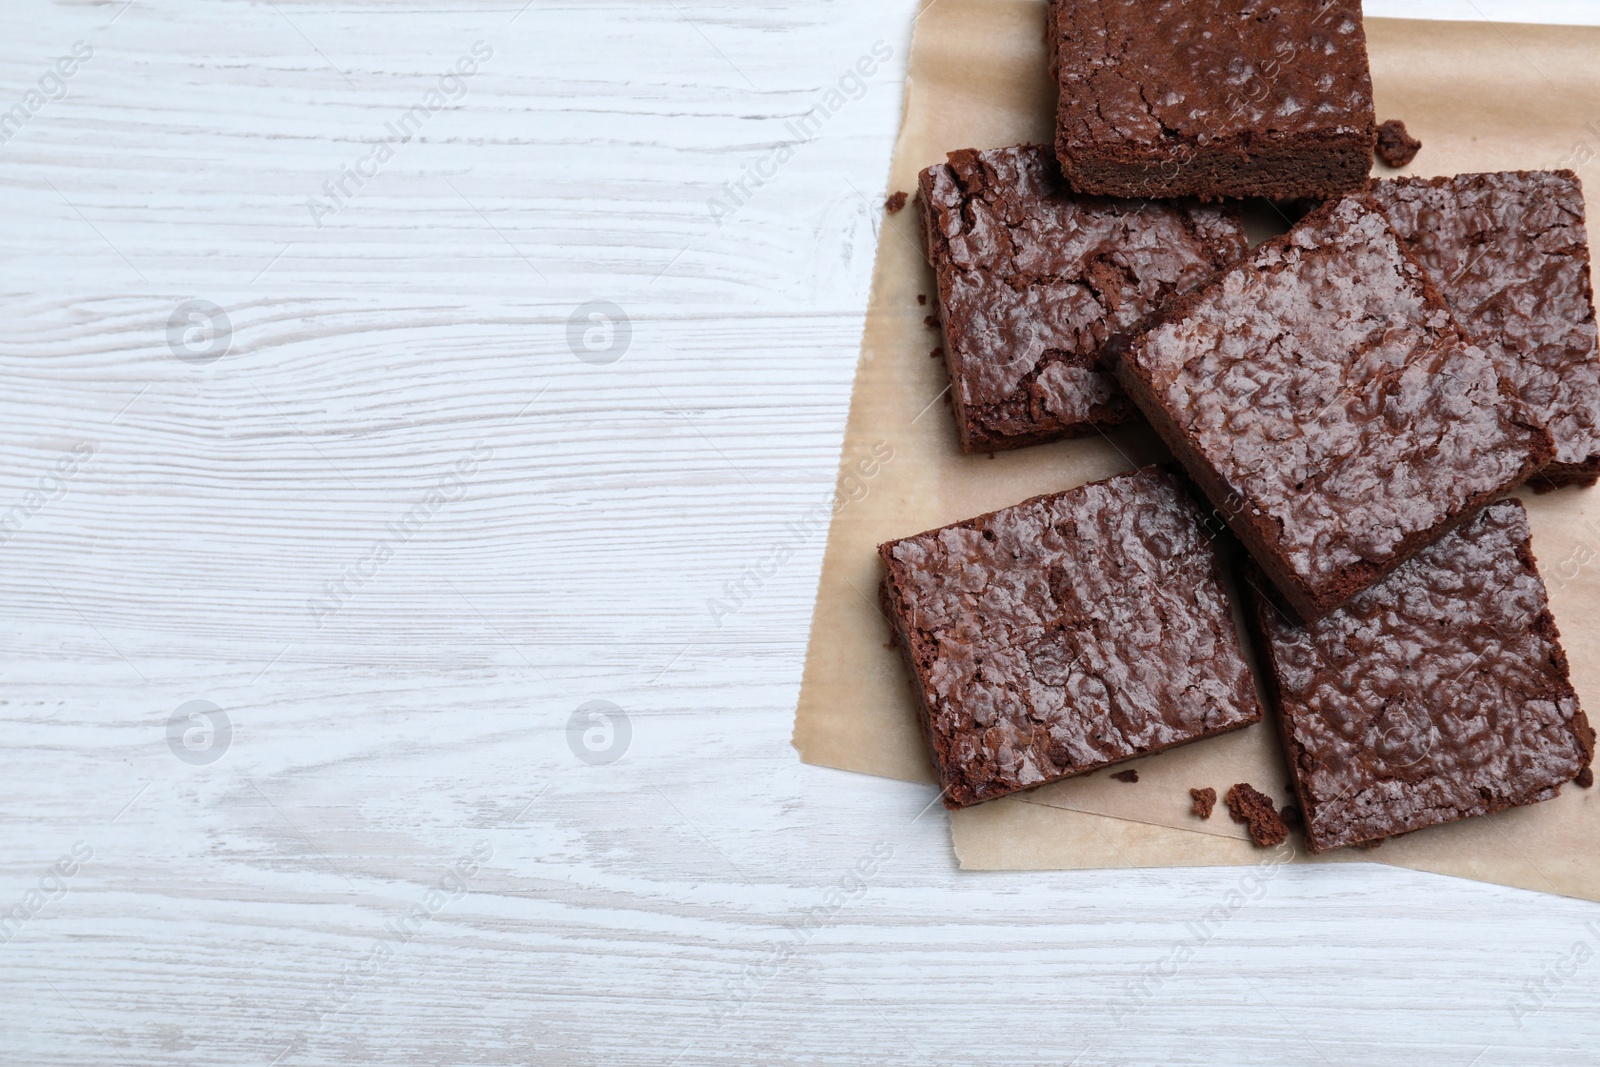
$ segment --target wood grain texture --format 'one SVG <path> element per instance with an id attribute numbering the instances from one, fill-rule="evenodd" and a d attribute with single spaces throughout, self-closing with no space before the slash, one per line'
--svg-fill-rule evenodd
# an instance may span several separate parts
<path id="1" fill-rule="evenodd" d="M 794 526 L 832 492 L 914 5 L 814 1 L 437 4 L 15 0 L 0 45 L 0 114 L 26 97 L 79 40 L 94 54 L 0 146 L 7 329 L 0 336 L 0 511 L 5 682 L 0 689 L 0 1061 L 61 1064 L 992 1063 L 1589 1063 L 1600 1029 L 1600 909 L 1576 902 L 1366 866 L 1281 871 L 1203 938 L 1191 927 L 1240 884 L 1232 870 L 960 875 L 931 789 L 800 766 L 787 741 L 823 538 Z M 364 159 L 479 41 L 493 55 L 332 213 L 315 219 L 307 201 Z M 195 298 L 223 308 L 231 328 L 225 356 L 202 365 L 175 357 L 167 320 Z M 568 318 L 594 299 L 622 306 L 632 331 L 626 353 L 605 366 L 577 358 Z M 215 763 L 185 763 L 168 743 L 170 717 L 192 699 L 225 711 L 233 738 Z M 568 722 L 591 699 L 618 704 L 632 732 L 620 760 L 585 762 Z M 895 54 L 775 168 L 790 132 L 879 40 Z M 773 171 L 720 223 L 707 203 L 754 168 Z M 785 557 L 719 619 L 706 604 L 776 555 Z"/>

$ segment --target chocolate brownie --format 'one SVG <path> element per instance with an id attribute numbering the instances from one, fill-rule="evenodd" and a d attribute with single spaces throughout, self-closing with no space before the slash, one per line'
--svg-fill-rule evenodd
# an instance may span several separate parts
<path id="1" fill-rule="evenodd" d="M 1255 593 L 1253 611 L 1310 849 L 1318 852 L 1547 799 L 1590 764 L 1595 736 L 1569 681 L 1567 661 L 1531 551 L 1529 525 L 1521 503 L 1513 499 L 1492 504 L 1335 612 L 1309 625 L 1290 620 L 1267 594 Z"/>
<path id="2" fill-rule="evenodd" d="M 920 175 L 920 191 L 927 253 L 934 270 L 962 451 L 991 451 L 1094 432 L 1094 426 L 1118 423 L 1131 414 L 1126 399 L 1096 363 L 1104 347 L 1118 341 L 1175 294 L 1189 291 L 1246 252 L 1242 220 L 1231 210 L 1194 204 L 1140 203 L 1073 197 L 1064 190 L 1056 164 L 1047 147 L 1018 146 L 987 151 L 961 150 Z"/>
<path id="3" fill-rule="evenodd" d="M 1377 136 L 1360 0 L 1051 0 L 1046 31 L 1052 74 L 1058 88 L 1056 151 L 1070 186 L 1078 192 L 1125 196 L 1271 197 L 1326 197 L 1362 187 L 1370 171 Z"/>
<path id="4" fill-rule="evenodd" d="M 1531 422 L 1485 352 L 1469 342 L 1419 265 L 1405 255 L 1378 205 L 1361 194 L 1328 203 L 1176 306 L 1114 361 L 1121 383 L 1278 588 L 1307 619 L 1331 610 L 1550 459 L 1549 434 Z"/>
<path id="5" fill-rule="evenodd" d="M 911 673 L 946 806 L 958 808 L 1248 725 L 1262 717 L 1211 544 L 1201 524 L 1201 511 L 1175 472 L 1149 467 L 886 544 L 878 548 L 887 572 L 880 594 Z"/>
<path id="6" fill-rule="evenodd" d="M 1423 145 L 1420 141 L 1410 136 L 1403 122 L 1399 120 L 1388 120 L 1379 125 L 1377 131 L 1376 154 L 1382 163 L 1391 168 L 1401 168 L 1411 163 Z"/>
<path id="7" fill-rule="evenodd" d="M 1247 825 L 1249 834 L 1254 844 L 1260 847 L 1277 846 L 1287 839 L 1288 829 L 1278 812 L 1271 797 L 1260 792 L 1247 783 L 1238 783 L 1231 787 L 1224 798 L 1233 822 Z"/>
<path id="8" fill-rule="evenodd" d="M 1530 411 L 1555 439 L 1555 456 L 1530 483 L 1536 490 L 1564 484 L 1592 484 L 1600 474 L 1600 374 L 1582 187 L 1572 171 L 1467 173 L 1446 178 L 1402 178 L 1374 181 L 1371 195 L 1384 207 L 1405 248 L 1422 264 L 1467 332 L 1475 336 Z"/>

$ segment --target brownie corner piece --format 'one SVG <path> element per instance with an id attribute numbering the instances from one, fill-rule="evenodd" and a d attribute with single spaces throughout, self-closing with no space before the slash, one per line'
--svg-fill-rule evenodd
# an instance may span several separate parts
<path id="1" fill-rule="evenodd" d="M 1309 624 L 1290 618 L 1255 587 L 1246 592 L 1301 810 L 1307 846 L 1313 852 L 1376 841 L 1412 830 L 1549 799 L 1592 763 L 1595 736 L 1569 679 L 1568 664 L 1531 551 L 1529 524 L 1519 500 L 1496 501 L 1337 611 Z"/>
<path id="2" fill-rule="evenodd" d="M 1196 287 L 1246 251 L 1243 222 L 1233 210 L 1188 203 L 1139 203 L 1075 197 L 1065 189 L 1050 149 L 1034 144 L 957 152 L 919 175 L 919 192 L 926 254 L 935 274 L 937 305 L 961 448 L 965 453 L 995 451 L 1085 434 L 1128 419 L 1132 408 L 1100 364 L 1104 349 L 1121 341 L 1171 298 Z"/>
<path id="3" fill-rule="evenodd" d="M 920 719 L 948 808 L 963 807 L 1254 723 L 1262 717 L 1211 543 L 1197 505 L 1177 473 L 1150 466 L 879 546 L 885 572 L 881 599 L 909 669 Z"/>
<path id="4" fill-rule="evenodd" d="M 1046 29 L 1051 71 L 1058 89 L 1056 150 L 1068 181 L 1077 191 L 1126 196 L 1322 198 L 1361 188 L 1369 176 L 1377 132 L 1360 0 L 1304 0 L 1271 4 L 1256 0 L 1050 0 Z"/>
<path id="5" fill-rule="evenodd" d="M 1483 346 L 1530 413 L 1553 437 L 1555 455 L 1529 482 L 1536 491 L 1566 485 L 1592 485 L 1600 475 L 1600 368 L 1582 185 L 1574 171 L 1473 172 L 1446 177 L 1382 179 L 1372 182 L 1371 195 L 1383 207 L 1407 251 L 1422 265 L 1464 328 Z"/>
<path id="6" fill-rule="evenodd" d="M 1465 335 L 1420 266 L 1405 253 L 1378 204 L 1359 193 L 1324 205 L 1178 304 L 1113 360 L 1119 381 L 1275 585 L 1305 619 L 1332 610 L 1544 463 L 1553 454 L 1549 434 L 1533 423 L 1488 355 Z"/>

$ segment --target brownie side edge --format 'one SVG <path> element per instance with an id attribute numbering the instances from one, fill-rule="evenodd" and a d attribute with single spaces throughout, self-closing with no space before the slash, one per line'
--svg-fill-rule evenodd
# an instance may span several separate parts
<path id="1" fill-rule="evenodd" d="M 923 169 L 918 176 L 918 206 L 920 210 L 923 239 L 923 254 L 935 278 L 935 313 L 938 317 L 944 352 L 944 362 L 958 435 L 958 446 L 963 453 L 982 451 L 971 439 L 970 430 L 971 424 L 958 383 L 958 358 L 949 339 L 945 313 L 951 297 L 948 270 L 941 270 L 938 265 L 949 258 L 941 252 L 947 241 L 935 228 L 933 190 L 939 171 L 949 172 L 948 163 L 942 163 Z"/>
<path id="2" fill-rule="evenodd" d="M 1581 699 L 1571 681 L 1569 660 L 1560 636 L 1559 628 L 1550 609 L 1548 593 L 1533 550 L 1531 536 L 1518 544 L 1517 551 L 1520 564 L 1537 579 L 1544 598 L 1544 606 L 1535 622 L 1535 628 L 1549 644 L 1552 650 L 1551 664 L 1560 686 L 1578 703 L 1578 708 L 1569 726 L 1584 756 L 1583 766 L 1591 766 L 1596 750 L 1597 734 L 1582 706 Z M 1509 501 L 1526 513 L 1526 509 L 1520 500 L 1511 497 Z"/>
<path id="3" fill-rule="evenodd" d="M 1310 816 L 1316 809 L 1306 785 L 1308 775 L 1301 770 L 1307 757 L 1305 751 L 1294 735 L 1284 714 L 1282 689 L 1274 647 L 1270 637 L 1269 620 L 1273 614 L 1283 612 L 1272 600 L 1270 592 L 1261 588 L 1256 579 L 1266 580 L 1260 569 L 1252 560 L 1244 560 L 1240 575 L 1248 605 L 1245 615 L 1259 663 L 1266 693 L 1276 724 L 1276 731 L 1289 771 L 1299 810 L 1307 815 L 1302 820 L 1302 834 L 1308 852 L 1315 854 L 1333 847 L 1319 840 Z"/>
<path id="4" fill-rule="evenodd" d="M 893 561 L 888 551 L 893 541 L 880 546 L 878 550 L 886 572 L 879 588 L 879 606 L 890 626 L 892 644 L 899 650 L 907 672 L 907 680 L 917 701 L 917 721 L 936 780 L 940 785 L 944 806 L 953 810 L 976 802 L 970 799 L 959 801 L 953 800 L 953 793 L 962 782 L 947 769 L 946 752 L 937 742 L 931 725 L 932 713 L 924 680 L 927 674 L 919 665 L 910 637 L 906 632 L 895 588 L 897 562 Z"/>
<path id="5" fill-rule="evenodd" d="M 1056 152 L 1069 186 L 1077 193 L 1130 197 L 1194 197 L 1203 201 L 1260 197 L 1273 199 L 1328 198 L 1362 190 L 1369 179 L 1373 139 L 1357 134 L 1318 137 L 1308 136 L 1264 144 L 1239 138 L 1203 147 L 1183 145 L 1171 154 L 1161 155 L 1113 145 L 1074 145 L 1058 137 Z"/>
<path id="6" fill-rule="evenodd" d="M 1569 464 L 1552 461 L 1539 471 L 1540 479 L 1536 482 L 1530 480 L 1529 485 L 1537 495 L 1556 489 L 1570 487 L 1587 487 L 1595 485 L 1600 478 L 1600 457 L 1593 457 L 1580 464 Z"/>

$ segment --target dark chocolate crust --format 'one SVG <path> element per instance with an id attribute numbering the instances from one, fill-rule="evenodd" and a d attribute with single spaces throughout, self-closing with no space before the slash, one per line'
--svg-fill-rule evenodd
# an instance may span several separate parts
<path id="1" fill-rule="evenodd" d="M 1319 207 L 1287 234 L 1267 242 L 1205 289 L 1182 299 L 1112 360 L 1120 382 L 1276 586 L 1303 617 L 1313 618 L 1332 610 L 1549 460 L 1553 447 L 1545 430 L 1533 425 L 1488 356 L 1465 336 L 1420 266 L 1404 254 L 1382 211 L 1368 197 L 1355 195 Z"/>
<path id="2" fill-rule="evenodd" d="M 1110 376 L 1098 366 L 1103 348 L 1120 341 L 1173 296 L 1190 291 L 1246 252 L 1243 223 L 1232 210 L 1194 204 L 1136 203 L 1067 194 L 1049 148 L 1019 145 L 999 150 L 951 152 L 948 162 L 923 170 L 919 182 L 926 251 L 934 272 L 961 447 L 965 453 L 993 451 L 1090 433 L 1128 418 L 1132 410 Z"/>
<path id="3" fill-rule="evenodd" d="M 1465 329 L 1477 338 L 1534 418 L 1552 435 L 1555 457 L 1529 480 L 1535 491 L 1570 484 L 1592 485 L 1600 475 L 1600 361 L 1596 352 L 1596 324 L 1582 187 L 1576 174 L 1567 170 L 1476 173 L 1429 179 L 1405 178 L 1374 181 L 1371 195 L 1385 209 L 1406 250 L 1423 266 Z"/>
<path id="4" fill-rule="evenodd" d="M 955 809 L 1259 722 L 1261 713 L 1201 512 L 1177 474 L 1153 466 L 879 546 L 886 573 L 880 595 L 911 674 L 946 807 Z"/>
<path id="5" fill-rule="evenodd" d="M 1248 598 L 1299 801 L 1308 846 L 1312 852 L 1377 840 L 1411 830 L 1548 799 L 1592 762 L 1595 737 L 1569 679 L 1568 665 L 1530 547 L 1530 531 L 1522 504 L 1514 499 L 1494 503 L 1339 610 L 1309 625 L 1293 619 L 1261 588 L 1259 576 L 1247 576 Z"/>
<path id="6" fill-rule="evenodd" d="M 1058 88 L 1056 151 L 1069 184 L 1079 192 L 1126 196 L 1268 197 L 1278 199 L 1331 196 L 1362 187 L 1370 171 L 1377 134 L 1360 0 L 1095 0 L 1051 0 L 1046 31 L 1052 74 Z"/>

